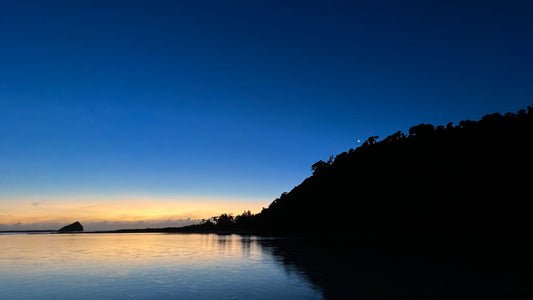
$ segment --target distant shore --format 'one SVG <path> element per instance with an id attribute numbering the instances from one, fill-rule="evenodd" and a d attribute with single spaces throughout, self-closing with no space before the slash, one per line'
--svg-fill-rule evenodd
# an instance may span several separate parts
<path id="1" fill-rule="evenodd" d="M 97 231 L 83 231 L 63 232 L 59 232 L 59 230 L 8 230 L 0 231 L 0 234 L 5 233 L 49 233 L 72 234 L 84 234 L 107 233 L 187 233 L 210 234 L 244 234 L 265 235 L 269 234 L 265 232 L 252 231 L 244 230 L 192 230 L 187 228 L 179 227 L 168 227 L 166 228 L 156 228 L 134 229 L 103 230 Z"/>
<path id="2" fill-rule="evenodd" d="M 48 233 L 57 232 L 57 230 L 3 230 L 5 231 L 0 231 L 0 235 L 2 233 Z"/>

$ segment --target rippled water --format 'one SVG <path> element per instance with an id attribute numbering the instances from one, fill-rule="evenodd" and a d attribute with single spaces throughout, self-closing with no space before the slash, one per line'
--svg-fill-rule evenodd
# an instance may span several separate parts
<path id="1" fill-rule="evenodd" d="M 133 233 L 129 234 L 32 234 L 0 235 L 0 299 L 84 299 L 88 298 L 181 299 L 187 298 L 242 299 L 258 298 L 271 299 L 322 299 L 321 291 L 310 282 L 302 272 L 284 266 L 267 246 L 268 238 L 233 235 Z"/>

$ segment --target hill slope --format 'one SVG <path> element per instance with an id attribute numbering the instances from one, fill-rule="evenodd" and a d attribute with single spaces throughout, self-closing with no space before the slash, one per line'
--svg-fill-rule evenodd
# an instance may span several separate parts
<path id="1" fill-rule="evenodd" d="M 314 173 L 291 191 L 283 194 L 257 215 L 244 214 L 234 218 L 225 214 L 215 219 L 188 229 L 212 229 L 246 230 L 279 234 L 299 234 L 408 231 L 413 232 L 479 232 L 493 234 L 499 232 L 522 234 L 531 227 L 533 168 L 533 106 L 526 110 L 502 115 L 497 113 L 485 116 L 480 121 L 462 121 L 457 125 L 437 126 L 422 124 L 412 127 L 407 135 L 398 132 L 378 142 L 378 137 L 371 137 L 360 147 L 340 154 L 326 162 L 320 161 L 312 166 Z"/>
<path id="2" fill-rule="evenodd" d="M 533 107 L 529 107 L 527 112 L 522 110 L 516 114 L 494 114 L 485 116 L 479 121 L 462 121 L 457 127 L 449 123 L 446 127 L 423 124 L 411 128 L 407 136 L 399 132 L 379 142 L 371 137 L 363 146 L 338 155 L 329 162 L 319 162 L 313 166 L 314 175 L 288 193 L 277 199 L 259 215 L 262 224 L 280 232 L 343 231 L 521 231 L 531 224 L 532 195 L 531 197 L 533 150 Z"/>

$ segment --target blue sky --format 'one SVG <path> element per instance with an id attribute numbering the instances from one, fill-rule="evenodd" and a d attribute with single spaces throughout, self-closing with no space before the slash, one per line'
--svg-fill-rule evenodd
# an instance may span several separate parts
<path id="1" fill-rule="evenodd" d="M 515 111 L 533 104 L 533 4 L 529 1 L 120 1 L 3 1 L 0 6 L 0 203 L 22 203 L 21 199 L 56 198 L 64 202 L 93 196 L 103 203 L 109 198 L 136 195 L 156 199 L 208 197 L 222 201 L 235 197 L 245 205 L 263 206 L 310 175 L 310 166 L 317 161 L 358 146 L 356 140 L 375 135 L 383 137 L 421 123 L 444 124 L 465 119 L 479 119 L 486 113 Z M 6 219 L 0 215 L 0 224 L 7 224 L 17 218 Z"/>

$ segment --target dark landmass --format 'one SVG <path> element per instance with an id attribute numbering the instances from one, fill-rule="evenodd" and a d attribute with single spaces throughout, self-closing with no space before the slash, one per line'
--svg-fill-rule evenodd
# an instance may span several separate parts
<path id="1" fill-rule="evenodd" d="M 50 233 L 57 232 L 57 230 L 3 230 L 5 231 L 0 231 L 0 233 Z"/>
<path id="2" fill-rule="evenodd" d="M 77 221 L 69 225 L 65 226 L 58 230 L 59 233 L 72 232 L 81 232 L 84 230 L 82 225 Z"/>
<path id="3" fill-rule="evenodd" d="M 461 121 L 458 125 L 434 126 L 430 124 L 421 124 L 410 128 L 408 135 L 399 131 L 379 141 L 379 137 L 371 137 L 359 147 L 330 157 L 327 162 L 319 161 L 312 166 L 313 175 L 287 193 L 283 194 L 258 214 L 252 214 L 248 211 L 236 216 L 225 214 L 205 220 L 201 224 L 156 230 L 162 232 L 252 232 L 277 235 L 368 235 L 409 232 L 427 233 L 448 232 L 473 232 L 481 236 L 529 238 L 533 220 L 531 216 L 532 211 L 531 184 L 533 180 L 533 105 L 526 110 L 502 115 L 498 113 L 487 115 L 478 121 Z"/>

